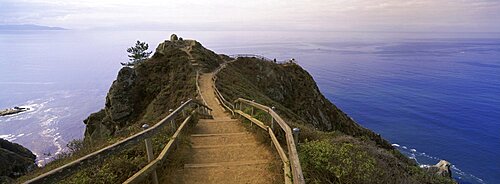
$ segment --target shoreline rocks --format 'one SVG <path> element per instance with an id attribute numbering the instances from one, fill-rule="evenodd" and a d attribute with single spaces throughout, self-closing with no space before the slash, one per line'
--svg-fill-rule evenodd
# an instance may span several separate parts
<path id="1" fill-rule="evenodd" d="M 452 178 L 451 165 L 451 163 L 445 160 L 441 160 L 436 164 L 425 168 L 425 169 L 428 173 L 436 175 L 445 177 Z"/>
<path id="2" fill-rule="evenodd" d="M 0 116 L 4 116 L 11 115 L 23 112 L 30 110 L 30 108 L 18 107 L 16 105 L 16 107 L 8 109 L 1 110 L 0 112 Z"/>
<path id="3" fill-rule="evenodd" d="M 35 163 L 36 156 L 31 151 L 24 147 L 18 144 L 10 142 L 6 140 L 0 138 L 0 183 L 8 183 L 14 179 L 19 177 L 37 167 Z"/>

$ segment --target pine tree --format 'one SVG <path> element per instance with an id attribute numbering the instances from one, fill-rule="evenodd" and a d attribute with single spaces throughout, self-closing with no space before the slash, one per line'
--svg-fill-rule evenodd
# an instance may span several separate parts
<path id="1" fill-rule="evenodd" d="M 148 59 L 152 51 L 148 52 L 147 51 L 149 47 L 147 43 L 138 41 L 137 39 L 135 46 L 129 48 L 128 47 L 127 52 L 131 54 L 128 55 L 130 62 L 126 63 L 122 63 L 122 65 L 127 66 L 129 66 L 137 64 L 144 61 L 144 60 Z"/>

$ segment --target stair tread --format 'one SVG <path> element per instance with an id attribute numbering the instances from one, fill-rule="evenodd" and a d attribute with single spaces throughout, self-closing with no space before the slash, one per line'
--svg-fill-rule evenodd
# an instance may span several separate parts
<path id="1" fill-rule="evenodd" d="M 201 149 L 192 149 L 192 161 L 196 163 L 203 163 L 224 162 L 231 162 L 245 160 L 253 160 L 270 159 L 274 157 L 268 149 L 268 145 L 258 144 L 245 146 L 235 147 L 217 147 Z"/>
<path id="2" fill-rule="evenodd" d="M 197 149 L 209 149 L 216 148 L 233 147 L 238 147 L 251 146 L 255 146 L 258 144 L 254 143 L 242 143 L 238 144 L 228 144 L 212 145 L 194 145 L 190 148 Z"/>
<path id="3" fill-rule="evenodd" d="M 247 165 L 257 165 L 264 164 L 268 164 L 272 163 L 268 160 L 260 159 L 262 160 L 251 160 L 235 161 L 223 162 L 203 163 L 194 163 L 186 164 L 185 163 L 184 168 L 197 168 L 224 167 L 231 167 Z"/>

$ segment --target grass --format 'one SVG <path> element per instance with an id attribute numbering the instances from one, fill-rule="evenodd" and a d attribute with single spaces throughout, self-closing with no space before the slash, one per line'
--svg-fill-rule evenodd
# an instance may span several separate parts
<path id="1" fill-rule="evenodd" d="M 414 161 L 409 159 L 396 150 L 385 140 L 371 131 L 360 126 L 324 97 L 320 92 L 311 76 L 299 66 L 294 64 L 280 65 L 262 61 L 257 59 L 243 58 L 230 64 L 218 74 L 217 86 L 226 99 L 230 101 L 240 98 L 249 99 L 270 107 L 276 107 L 276 111 L 288 123 L 291 128 L 297 127 L 301 129 L 299 140 L 298 150 L 303 171 L 307 183 L 454 183 L 451 179 L 431 175 L 426 173 L 416 165 Z M 256 109 L 254 117 L 269 125 L 269 115 Z M 250 108 L 244 106 L 243 111 L 250 114 Z M 280 132 L 276 133 L 278 138 L 283 136 Z"/>
<path id="2" fill-rule="evenodd" d="M 65 179 L 60 181 L 59 183 L 121 183 L 145 166 L 148 162 L 146 157 L 145 146 L 142 141 L 140 143 L 122 151 L 111 155 L 107 157 L 98 164 L 91 164 L 88 166 L 79 170 L 75 173 Z M 73 149 L 73 152 L 60 155 L 46 166 L 38 169 L 31 173 L 18 179 L 17 182 L 20 183 L 41 174 L 54 169 L 79 158 L 99 149 L 105 146 L 95 147 L 94 145 L 86 144 L 81 141 L 74 141 L 72 142 L 81 145 L 78 149 Z M 155 156 L 158 156 L 163 148 L 170 139 L 170 136 L 174 134 L 174 129 L 167 125 L 161 132 L 151 138 Z M 179 117 L 176 121 L 177 128 L 183 120 Z M 180 138 L 181 145 L 186 142 L 185 136 Z M 194 124 L 195 120 L 191 120 L 190 124 Z"/>
<path id="3" fill-rule="evenodd" d="M 177 49 L 173 48 L 167 55 L 157 55 L 151 59 L 140 64 L 134 68 L 137 75 L 132 87 L 128 93 L 129 101 L 135 111 L 132 114 L 119 122 L 110 122 L 107 113 L 98 114 L 91 120 L 94 122 L 103 122 L 107 129 L 111 130 L 111 135 L 101 135 L 99 139 L 88 139 L 90 136 L 86 134 L 86 140 L 82 142 L 78 141 L 73 143 L 78 144 L 79 148 L 72 151 L 72 152 L 60 155 L 54 160 L 43 167 L 39 168 L 15 181 L 19 183 L 23 182 L 75 160 L 95 151 L 105 147 L 141 131 L 142 131 L 141 125 L 146 123 L 151 126 L 169 114 L 169 109 L 175 109 L 184 101 L 190 98 L 194 99 L 197 95 L 195 83 L 196 79 L 196 75 L 195 71 L 190 64 L 185 53 Z M 65 179 L 60 181 L 60 183 L 121 183 L 147 164 L 144 144 L 142 143 L 130 147 L 120 152 L 107 157 L 97 163 L 93 163 L 88 166 L 81 168 L 75 173 Z M 152 138 L 156 157 L 173 133 L 172 130 L 167 128 Z M 176 122 L 182 122 L 179 118 Z"/>

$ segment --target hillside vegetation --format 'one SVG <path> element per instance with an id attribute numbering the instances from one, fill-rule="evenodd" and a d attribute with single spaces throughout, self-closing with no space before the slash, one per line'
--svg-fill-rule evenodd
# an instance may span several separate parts
<path id="1" fill-rule="evenodd" d="M 203 47 L 200 43 L 193 40 L 182 40 L 170 41 L 166 40 L 157 47 L 153 57 L 131 68 L 126 66 L 120 70 L 116 79 L 111 86 L 107 95 L 104 108 L 92 114 L 84 121 L 86 127 L 84 140 L 75 140 L 69 144 L 71 152 L 60 155 L 56 159 L 45 166 L 20 178 L 17 182 L 22 182 L 63 165 L 125 138 L 142 130 L 141 125 L 146 124 L 153 125 L 168 115 L 170 109 L 175 109 L 180 106 L 183 101 L 196 98 L 197 94 L 196 87 L 196 71 L 200 69 L 208 70 L 216 68 L 222 60 L 218 55 Z M 143 144 L 139 144 L 117 154 L 109 156 L 101 162 L 81 169 L 59 183 L 121 183 L 138 171 L 147 164 L 145 149 Z M 174 132 L 169 129 L 158 136 L 151 138 L 156 156 L 167 142 L 169 137 Z M 198 66 L 193 65 L 193 58 Z"/>
<path id="2" fill-rule="evenodd" d="M 450 179 L 428 175 L 411 160 L 401 154 L 379 135 L 359 125 L 324 97 L 309 74 L 296 64 L 277 64 L 250 58 L 243 58 L 229 64 L 219 73 L 217 86 L 226 98 L 232 100 L 241 97 L 254 100 L 259 103 L 269 106 L 275 106 L 279 114 L 286 119 L 290 126 L 301 128 L 300 144 L 298 150 L 303 170 L 308 183 L 453 183 Z M 74 140 L 68 146 L 73 151 L 58 156 L 56 160 L 20 178 L 16 182 L 22 182 L 74 160 L 141 131 L 141 125 L 146 123 L 152 125 L 169 114 L 169 110 L 177 108 L 182 102 L 197 96 L 196 85 L 196 70 L 210 72 L 217 68 L 222 61 L 230 59 L 226 56 L 220 56 L 202 46 L 198 41 L 181 39 L 162 42 L 156 49 L 153 57 L 131 68 L 125 67 L 120 70 L 107 95 L 104 108 L 92 114 L 84 121 L 86 127 L 84 140 Z M 58 182 L 63 183 L 121 183 L 147 164 L 144 144 L 138 144 L 123 151 L 81 168 L 74 174 Z M 184 155 L 181 149 L 172 153 L 167 165 L 161 167 L 167 172 L 183 165 Z M 156 156 L 172 134 L 172 129 L 167 129 L 152 139 Z M 190 145 L 181 140 L 181 148 Z"/>
<path id="3" fill-rule="evenodd" d="M 313 79 L 309 73 L 296 64 L 291 63 L 283 64 L 278 64 L 254 58 L 241 58 L 229 64 L 218 74 L 217 87 L 226 98 L 232 101 L 240 97 L 252 100 L 270 107 L 274 106 L 279 114 L 287 120 L 291 127 L 297 127 L 301 128 L 300 145 L 298 149 L 301 163 L 307 183 L 454 183 L 449 179 L 425 174 L 423 170 L 418 167 L 414 161 L 409 159 L 396 150 L 385 140 L 379 135 L 359 125 L 322 95 Z"/>
<path id="4" fill-rule="evenodd" d="M 13 143 L 1 138 L 0 139 L 0 183 L 7 183 L 11 182 L 15 178 L 16 178 L 33 169 L 36 167 L 35 162 L 36 157 L 31 151 L 24 147 L 16 143 Z"/>

